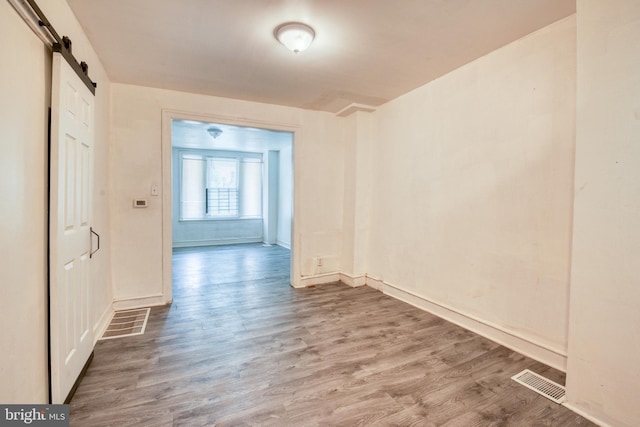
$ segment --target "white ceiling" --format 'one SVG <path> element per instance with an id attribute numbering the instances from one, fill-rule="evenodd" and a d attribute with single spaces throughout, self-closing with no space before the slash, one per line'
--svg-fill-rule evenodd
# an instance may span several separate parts
<path id="1" fill-rule="evenodd" d="M 293 145 L 293 134 L 289 132 L 230 125 L 187 120 L 172 120 L 172 146 L 183 148 L 218 150 L 226 150 L 256 152 L 263 152 L 267 150 L 279 150 Z M 223 132 L 214 139 L 208 132 L 208 128 L 217 128 Z"/>
<path id="2" fill-rule="evenodd" d="M 112 81 L 333 112 L 337 112 L 353 103 L 378 106 L 506 44 L 575 12 L 575 0 L 140 0 L 67 0 L 100 57 Z M 287 50 L 273 38 L 273 29 L 286 21 L 303 21 L 315 29 L 316 39 L 308 50 L 297 55 Z"/>

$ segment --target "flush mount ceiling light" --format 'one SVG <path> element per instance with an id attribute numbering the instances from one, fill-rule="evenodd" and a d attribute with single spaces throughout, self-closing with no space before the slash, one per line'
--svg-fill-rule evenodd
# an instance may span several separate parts
<path id="1" fill-rule="evenodd" d="M 212 137 L 215 139 L 219 137 L 223 132 L 222 130 L 216 127 L 211 127 L 207 129 L 207 131 L 211 137 Z"/>
<path id="2" fill-rule="evenodd" d="M 315 36 L 314 30 L 309 26 L 305 24 L 297 22 L 288 22 L 290 23 L 285 23 L 277 27 L 274 31 L 275 38 L 282 44 L 296 54 L 303 51 L 309 47 Z"/>

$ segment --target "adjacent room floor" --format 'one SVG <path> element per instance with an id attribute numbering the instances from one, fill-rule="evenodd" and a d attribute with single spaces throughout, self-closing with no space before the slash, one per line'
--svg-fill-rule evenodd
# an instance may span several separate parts
<path id="1" fill-rule="evenodd" d="M 413 426 L 593 426 L 589 421 L 512 381 L 509 377 L 527 368 L 563 384 L 563 374 L 468 331 L 365 286 L 357 289 L 338 283 L 297 290 L 289 286 L 289 251 L 281 247 L 252 244 L 174 250 L 174 303 L 170 306 L 152 308 L 145 335 L 98 342 L 93 362 L 71 403 L 71 426 L 229 426 L 248 425 L 271 426 L 361 426 L 378 425 Z"/>

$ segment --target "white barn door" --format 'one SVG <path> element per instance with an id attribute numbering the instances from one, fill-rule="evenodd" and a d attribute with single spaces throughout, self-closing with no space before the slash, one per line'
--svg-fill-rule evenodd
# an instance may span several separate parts
<path id="1" fill-rule="evenodd" d="M 94 341 L 91 312 L 91 292 L 89 280 L 91 241 L 93 166 L 93 132 L 94 96 L 65 60 L 60 53 L 53 53 L 52 70 L 50 189 L 50 314 L 51 375 L 52 403 L 63 403 L 93 350 Z"/>

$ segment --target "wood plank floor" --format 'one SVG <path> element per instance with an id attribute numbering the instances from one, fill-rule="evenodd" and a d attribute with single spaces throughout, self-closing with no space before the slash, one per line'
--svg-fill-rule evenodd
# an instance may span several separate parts
<path id="1" fill-rule="evenodd" d="M 92 364 L 71 403 L 71 426 L 436 426 L 593 426 L 586 420 L 509 379 L 525 367 L 564 384 L 563 374 L 470 332 L 367 287 L 353 288 L 338 283 L 297 290 L 289 286 L 289 252 L 281 247 L 253 244 L 178 250 L 174 252 L 174 304 L 152 309 L 145 335 L 98 342 Z"/>

